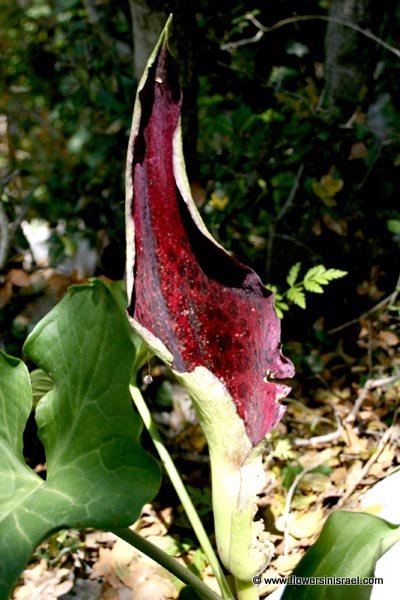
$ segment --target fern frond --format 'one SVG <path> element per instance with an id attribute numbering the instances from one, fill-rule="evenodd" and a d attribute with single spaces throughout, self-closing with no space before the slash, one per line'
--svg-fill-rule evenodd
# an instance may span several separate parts
<path id="1" fill-rule="evenodd" d="M 315 281 L 311 280 L 304 280 L 304 287 L 306 291 L 316 293 L 323 293 L 324 291 L 320 284 Z"/>
<path id="2" fill-rule="evenodd" d="M 299 271 L 300 271 L 301 263 L 299 262 L 294 265 L 291 268 L 289 272 L 286 280 L 289 286 L 293 287 L 298 277 Z"/>
<path id="3" fill-rule="evenodd" d="M 304 310 L 306 307 L 305 293 L 299 288 L 297 287 L 291 287 L 287 292 L 287 299 L 295 304 Z"/>

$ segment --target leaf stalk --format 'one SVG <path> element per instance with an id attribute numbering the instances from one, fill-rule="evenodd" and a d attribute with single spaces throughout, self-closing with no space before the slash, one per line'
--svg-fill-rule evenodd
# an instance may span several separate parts
<path id="1" fill-rule="evenodd" d="M 165 469 L 178 496 L 195 533 L 201 547 L 210 565 L 219 585 L 223 599 L 226 600 L 233 600 L 233 595 L 219 562 L 200 519 L 191 499 L 168 451 L 165 446 L 141 392 L 137 386 L 130 384 L 130 390 L 131 396 L 158 453 Z"/>
<path id="2" fill-rule="evenodd" d="M 188 569 L 171 557 L 165 552 L 129 528 L 115 529 L 113 533 L 151 558 L 186 584 L 192 586 L 204 600 L 221 600 L 219 596 L 216 594 Z"/>

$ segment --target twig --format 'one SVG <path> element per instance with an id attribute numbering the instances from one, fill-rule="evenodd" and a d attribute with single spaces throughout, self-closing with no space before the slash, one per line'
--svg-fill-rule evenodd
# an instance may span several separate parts
<path id="1" fill-rule="evenodd" d="M 346 322 L 343 324 L 329 330 L 327 332 L 329 335 L 337 333 L 348 327 L 357 323 L 361 320 L 366 318 L 387 304 L 392 304 L 392 299 L 398 292 L 396 287 L 396 290 L 386 297 L 379 302 L 370 309 L 359 316 Z"/>
<path id="2" fill-rule="evenodd" d="M 9 238 L 9 223 L 8 219 L 2 203 L 0 199 L 0 269 L 1 271 L 6 263 L 10 239 Z"/>
<path id="3" fill-rule="evenodd" d="M 285 556 L 288 554 L 289 538 L 289 520 L 291 503 L 296 489 L 300 481 L 304 475 L 321 465 L 323 461 L 320 461 L 313 465 L 305 468 L 296 476 L 289 489 L 287 495 L 283 514 L 284 536 L 284 547 L 283 552 Z"/>
<path id="4" fill-rule="evenodd" d="M 400 50 L 389 44 L 371 32 L 347 20 L 332 16 L 311 14 L 312 15 L 299 15 L 283 19 L 268 27 L 261 24 L 252 14 L 248 13 L 244 17 L 253 24 L 260 31 L 254 36 L 245 40 L 240 40 L 236 42 L 229 42 L 222 45 L 222 50 L 232 50 L 247 43 L 253 43 L 257 42 L 261 39 L 262 35 L 258 35 L 272 32 L 282 27 L 292 24 L 300 22 L 318 20 L 337 24 L 351 29 L 373 41 L 395 55 L 396 57 L 400 58 Z"/>
<path id="5" fill-rule="evenodd" d="M 298 447 L 301 446 L 315 446 L 315 445 L 331 443 L 339 439 L 342 435 L 343 429 L 339 418 L 335 410 L 335 416 L 337 425 L 337 429 L 332 432 L 318 436 L 314 436 L 308 439 L 298 438 L 294 439 L 294 445 Z"/>
<path id="6" fill-rule="evenodd" d="M 400 273 L 395 288 L 395 289 L 392 294 L 390 300 L 388 309 L 390 310 L 394 308 L 394 305 L 400 292 Z"/>
<path id="7" fill-rule="evenodd" d="M 390 439 L 396 428 L 396 421 L 398 413 L 400 409 L 396 409 L 391 426 L 385 432 L 378 444 L 375 451 L 361 470 L 357 478 L 347 490 L 344 495 L 340 498 L 337 504 L 337 508 L 343 507 L 343 505 L 348 499 L 352 494 L 356 488 L 365 477 L 368 473 L 372 466 L 377 460 L 382 453 Z"/>
<path id="8" fill-rule="evenodd" d="M 3 189 L 15 176 L 19 174 L 19 169 L 14 169 L 16 170 L 12 171 L 0 179 L 0 191 L 3 191 Z"/>
<path id="9" fill-rule="evenodd" d="M 334 431 L 327 434 L 312 437 L 308 439 L 296 438 L 294 441 L 294 445 L 298 447 L 311 446 L 315 446 L 315 445 L 331 443 L 339 439 L 342 435 L 342 428 L 341 426 Z"/>
<path id="10" fill-rule="evenodd" d="M 387 385 L 396 381 L 400 378 L 400 372 L 398 374 L 391 376 L 379 379 L 368 379 L 359 392 L 358 397 L 351 411 L 344 420 L 345 423 L 353 422 L 355 419 L 360 408 L 367 396 L 369 391 L 377 388 L 383 386 Z"/>
<path id="11" fill-rule="evenodd" d="M 274 223 L 270 225 L 268 233 L 267 255 L 266 262 L 266 277 L 268 282 L 270 279 L 270 275 L 272 260 L 273 249 L 274 241 L 276 234 L 276 227 L 278 223 L 283 217 L 292 205 L 296 195 L 304 169 L 304 164 L 302 163 L 299 167 L 296 174 L 289 194 L 284 204 L 275 219 Z"/>
<path id="12" fill-rule="evenodd" d="M 274 237 L 279 238 L 285 240 L 293 244 L 302 248 L 307 251 L 310 255 L 317 257 L 318 256 L 315 251 L 315 250 L 311 249 L 308 245 L 287 234 L 276 233 Z"/>
<path id="13" fill-rule="evenodd" d="M 254 43 L 257 43 L 263 36 L 265 31 L 259 30 L 255 35 L 249 38 L 244 38 L 235 42 L 226 42 L 228 43 L 222 45 L 221 48 L 223 50 L 232 50 L 242 46 Z"/>
<path id="14" fill-rule="evenodd" d="M 294 180 L 289 194 L 284 204 L 276 217 L 275 222 L 276 223 L 282 219 L 293 203 L 295 197 L 297 192 L 304 169 L 304 163 L 302 163 L 298 169 Z"/>

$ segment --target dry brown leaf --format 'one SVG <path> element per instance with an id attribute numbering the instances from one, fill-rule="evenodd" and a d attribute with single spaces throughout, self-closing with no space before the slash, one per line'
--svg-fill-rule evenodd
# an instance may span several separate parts
<path id="1" fill-rule="evenodd" d="M 382 347 L 388 346 L 393 347 L 393 346 L 397 346 L 400 342 L 399 337 L 393 332 L 386 330 L 381 330 L 383 331 L 379 331 L 378 336 L 381 342 L 383 342 Z"/>
<path id="2" fill-rule="evenodd" d="M 156 511 L 151 504 L 147 504 L 143 507 L 141 515 L 134 525 L 134 530 L 140 533 L 143 537 L 158 536 L 162 536 L 166 535 L 173 520 L 173 511 L 172 507 L 167 507 L 160 511 Z"/>
<path id="3" fill-rule="evenodd" d="M 174 600 L 178 595 L 177 590 L 172 582 L 169 573 L 157 565 L 151 559 L 135 549 L 122 540 L 117 539 L 112 549 L 100 548 L 98 561 L 94 564 L 90 579 L 103 578 L 105 582 L 102 593 L 102 600 L 125 600 L 133 598 L 137 600 Z M 152 538 L 152 543 L 156 542 L 160 547 L 160 542 L 170 544 L 172 538 L 165 540 L 170 536 Z"/>
<path id="4" fill-rule="evenodd" d="M 12 296 L 12 285 L 9 281 L 5 281 L 5 282 L 0 288 L 0 309 L 1 309 L 8 303 Z"/>
<path id="5" fill-rule="evenodd" d="M 303 554 L 299 552 L 297 552 L 286 556 L 282 555 L 278 556 L 274 562 L 274 565 L 281 575 L 285 576 L 292 572 L 299 562 Z"/>
<path id="6" fill-rule="evenodd" d="M 312 504 L 317 501 L 318 497 L 317 494 L 306 493 L 308 495 L 299 494 L 295 494 L 291 503 L 291 508 L 295 510 L 303 510 L 308 508 Z"/>
<path id="7" fill-rule="evenodd" d="M 358 482 L 362 473 L 363 468 L 363 464 L 361 460 L 356 460 L 350 467 L 348 470 L 345 483 L 345 492 L 349 489 L 353 489 L 354 485 Z"/>
<path id="8" fill-rule="evenodd" d="M 350 149 L 349 160 L 359 159 L 363 159 L 368 157 L 368 150 L 364 143 L 362 142 L 355 142 Z"/>
<path id="9" fill-rule="evenodd" d="M 187 451 L 196 452 L 200 453 L 205 447 L 207 443 L 206 439 L 200 425 L 196 424 L 193 424 L 188 426 L 176 436 L 175 440 L 177 444 Z"/>
<path id="10" fill-rule="evenodd" d="M 108 546 L 112 547 L 115 542 L 118 538 L 113 533 L 104 531 L 88 531 L 85 535 L 85 546 L 88 548 L 96 548 L 104 546 Z"/>
<path id="11" fill-rule="evenodd" d="M 330 466 L 334 466 L 338 464 L 337 456 L 341 450 L 338 446 L 333 446 L 320 451 L 313 449 L 309 450 L 301 457 L 300 462 L 303 468 L 314 468 L 322 465 L 323 464 L 327 464 Z"/>
<path id="12" fill-rule="evenodd" d="M 118 563 L 126 565 L 132 561 L 134 557 L 138 555 L 138 551 L 129 544 L 120 538 L 117 539 L 111 551 L 111 559 L 115 564 Z"/>
<path id="13" fill-rule="evenodd" d="M 117 589 L 122 586 L 121 580 L 120 580 L 115 571 L 113 558 L 111 549 L 105 548 L 100 548 L 98 560 L 94 563 L 90 577 L 91 579 L 104 578 L 112 588 L 116 588 Z"/>
<path id="14" fill-rule="evenodd" d="M 28 287 L 31 283 L 31 275 L 22 269 L 12 269 L 7 273 L 6 277 L 9 282 L 17 287 Z"/>
<path id="15" fill-rule="evenodd" d="M 124 578 L 125 585 L 133 590 L 133 598 L 136 600 L 172 600 L 178 597 L 178 591 L 172 582 L 168 573 L 159 567 L 144 563 L 139 559 L 131 564 L 128 570 L 127 574 Z"/>
<path id="16" fill-rule="evenodd" d="M 317 508 L 315 511 L 302 514 L 295 513 L 290 515 L 288 527 L 289 533 L 294 537 L 298 539 L 311 537 L 318 532 L 322 524 L 323 512 L 322 508 Z"/>
<path id="17" fill-rule="evenodd" d="M 321 235 L 322 231 L 321 221 L 318 218 L 314 223 L 312 227 L 312 231 L 315 236 L 317 236 Z"/>
<path id="18" fill-rule="evenodd" d="M 315 472 L 306 473 L 301 479 L 298 486 L 301 490 L 305 491 L 324 492 L 328 491 L 331 486 L 330 478 L 326 475 L 321 473 Z"/>
<path id="19" fill-rule="evenodd" d="M 325 213 L 322 218 L 324 224 L 326 228 L 338 235 L 343 237 L 347 236 L 348 224 L 346 220 L 342 219 L 336 219 L 328 213 Z"/>
<path id="20" fill-rule="evenodd" d="M 330 478 L 332 482 L 338 489 L 338 491 L 343 491 L 348 473 L 348 469 L 344 467 L 338 467 L 330 474 Z"/>
<path id="21" fill-rule="evenodd" d="M 384 448 L 377 459 L 377 461 L 370 467 L 369 474 L 379 477 L 383 475 L 387 468 L 391 466 L 394 462 L 396 451 L 393 445 L 388 444 Z"/>
<path id="22" fill-rule="evenodd" d="M 349 423 L 345 423 L 343 426 L 345 430 L 345 434 L 343 437 L 347 445 L 346 452 L 350 454 L 356 455 L 360 455 L 364 456 L 368 459 L 368 445 L 369 443 L 367 439 L 359 437 L 358 431 Z"/>
<path id="23" fill-rule="evenodd" d="M 52 600 L 67 593 L 72 589 L 74 581 L 73 575 L 69 569 L 65 568 L 61 568 L 49 569 L 46 561 L 42 560 L 32 568 L 29 568 L 23 571 L 22 576 L 24 583 L 16 589 L 13 595 L 13 600 L 30 600 L 33 598 L 40 598 L 40 600 Z"/>

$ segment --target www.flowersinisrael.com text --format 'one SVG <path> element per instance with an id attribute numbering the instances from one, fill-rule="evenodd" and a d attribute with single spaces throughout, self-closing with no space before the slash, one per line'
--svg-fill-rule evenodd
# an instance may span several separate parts
<path id="1" fill-rule="evenodd" d="M 253 577 L 253 583 L 257 585 L 263 583 L 267 585 L 275 584 L 298 585 L 359 585 L 368 585 L 383 584 L 383 578 L 379 577 L 350 577 L 316 576 L 304 577 L 292 575 L 288 577 L 265 577 L 257 576 Z"/>

